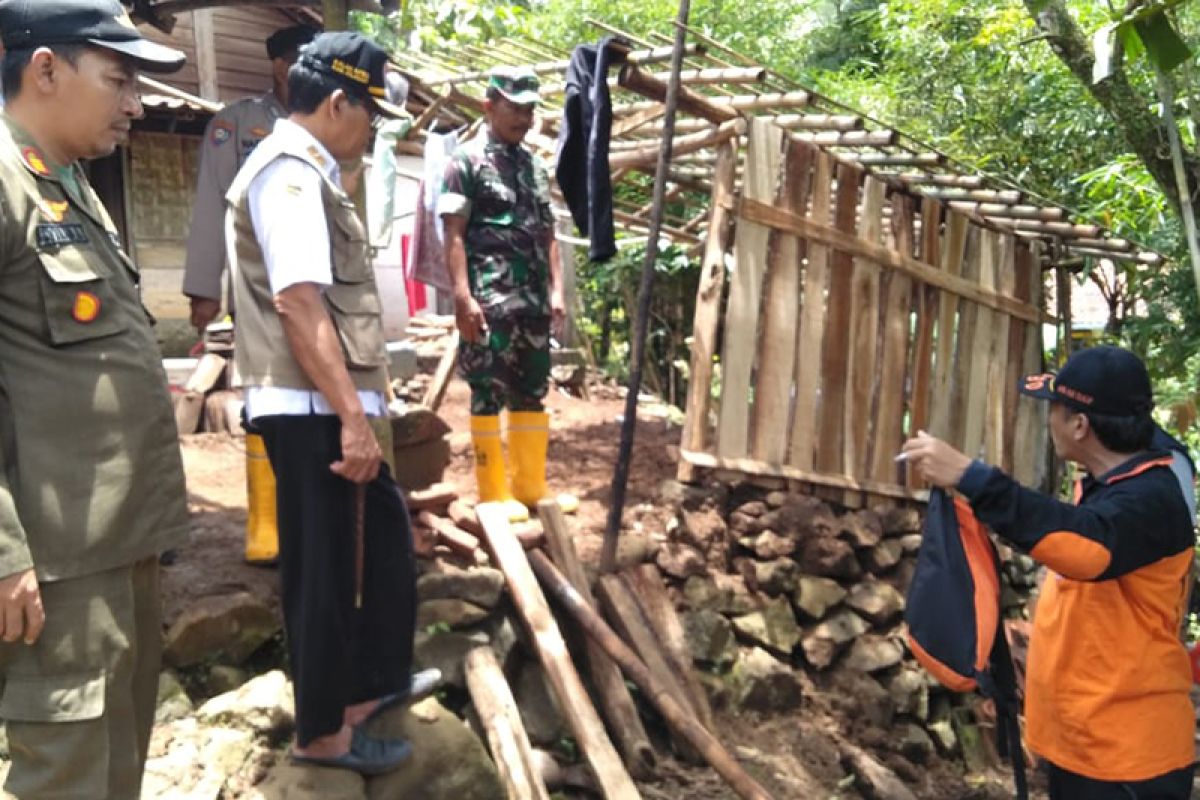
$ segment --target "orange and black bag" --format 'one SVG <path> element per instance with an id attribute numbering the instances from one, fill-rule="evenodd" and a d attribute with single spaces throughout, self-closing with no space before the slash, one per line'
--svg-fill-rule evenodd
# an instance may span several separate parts
<path id="1" fill-rule="evenodd" d="M 1023 753 L 1020 738 L 1016 678 L 1001 618 L 999 556 L 985 529 L 964 500 L 950 497 L 945 491 L 934 487 L 931 491 L 916 568 L 907 595 L 905 613 L 909 648 L 920 664 L 940 682 L 956 692 L 978 691 L 995 703 L 997 718 L 998 748 L 1001 755 L 1012 760 L 1018 800 L 1027 798 Z"/>

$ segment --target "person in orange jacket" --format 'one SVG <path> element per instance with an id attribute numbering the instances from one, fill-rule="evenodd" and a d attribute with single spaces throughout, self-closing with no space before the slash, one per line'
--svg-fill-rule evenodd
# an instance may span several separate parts
<path id="1" fill-rule="evenodd" d="M 920 432 L 902 447 L 909 463 L 932 485 L 956 489 L 968 498 L 977 517 L 1002 537 L 1049 568 L 1035 612 L 1027 666 L 1025 707 L 1027 744 L 1048 764 L 1051 800 L 1106 800 L 1110 798 L 1185 800 L 1192 796 L 1195 714 L 1189 695 L 1192 680 L 1188 654 L 1180 639 L 1193 556 L 1194 522 L 1169 450 L 1156 449 L 1151 383 L 1143 363 L 1129 351 L 1110 345 L 1076 351 L 1059 373 L 1026 377 L 1019 388 L 1026 395 L 1049 401 L 1049 431 L 1057 456 L 1080 464 L 1088 474 L 1076 484 L 1073 504 L 1023 486 L 997 468 L 972 459 L 935 437 Z"/>

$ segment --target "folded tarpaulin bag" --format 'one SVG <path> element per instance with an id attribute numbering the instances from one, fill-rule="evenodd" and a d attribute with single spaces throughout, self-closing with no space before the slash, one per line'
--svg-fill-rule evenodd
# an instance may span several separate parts
<path id="1" fill-rule="evenodd" d="M 1019 726 L 1016 679 L 1000 613 L 999 558 L 984 526 L 977 520 L 968 504 L 960 498 L 953 499 L 944 491 L 935 487 L 930 493 L 921 546 L 907 596 L 905 612 L 909 648 L 920 664 L 945 686 L 959 692 L 978 690 L 996 705 L 1000 755 L 1011 754 L 1018 799 L 1024 800 L 1027 795 Z"/>

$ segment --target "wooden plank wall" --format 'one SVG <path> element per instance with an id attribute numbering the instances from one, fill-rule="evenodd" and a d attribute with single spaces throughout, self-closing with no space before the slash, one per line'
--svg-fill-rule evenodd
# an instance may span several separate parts
<path id="1" fill-rule="evenodd" d="M 895 191 L 852 165 L 840 164 L 811 144 L 792 141 L 775 125 L 755 119 L 749 136 L 743 192 L 734 209 L 736 224 L 729 298 L 722 310 L 711 288 L 702 294 L 704 359 L 720 350 L 720 370 L 696 375 L 701 384 L 691 388 L 680 475 L 692 476 L 697 467 L 789 479 L 854 507 L 874 496 L 920 499 L 922 486 L 894 458 L 905 438 L 921 428 L 1032 483 L 1040 481 L 1045 440 L 1044 406 L 1019 395 L 1014 387 L 1019 376 L 1041 371 L 1041 280 L 1029 242 L 980 226 L 935 202 Z M 723 319 L 723 341 L 711 345 L 716 319 Z M 710 424 L 709 397 L 720 410 Z"/>

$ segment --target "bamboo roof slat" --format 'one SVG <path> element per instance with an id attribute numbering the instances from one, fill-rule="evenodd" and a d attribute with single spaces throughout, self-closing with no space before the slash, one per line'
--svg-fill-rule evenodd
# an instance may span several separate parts
<path id="1" fill-rule="evenodd" d="M 895 131 L 852 131 L 804 131 L 792 134 L 793 139 L 823 146 L 838 147 L 889 146 L 895 144 L 896 136 Z"/>
<path id="2" fill-rule="evenodd" d="M 995 217 L 1017 219 L 1027 219 L 1045 221 L 1061 221 L 1066 213 L 1060 208 L 1048 208 L 1032 205 L 1008 205 L 997 203 L 984 203 L 968 201 L 950 200 L 948 204 L 950 208 L 961 213 L 986 217 Z"/>

